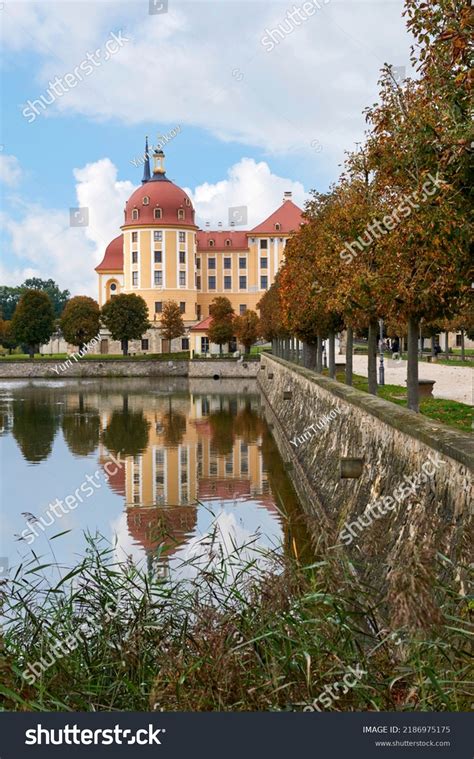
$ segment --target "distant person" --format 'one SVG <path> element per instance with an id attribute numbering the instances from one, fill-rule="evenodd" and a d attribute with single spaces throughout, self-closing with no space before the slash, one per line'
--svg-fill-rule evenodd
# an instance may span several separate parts
<path id="1" fill-rule="evenodd" d="M 392 351 L 392 358 L 393 360 L 397 359 L 400 360 L 400 345 L 398 337 L 395 337 L 392 341 L 391 349 Z"/>
<path id="2" fill-rule="evenodd" d="M 434 352 L 437 357 L 442 351 L 441 346 L 437 343 L 434 348 Z"/>

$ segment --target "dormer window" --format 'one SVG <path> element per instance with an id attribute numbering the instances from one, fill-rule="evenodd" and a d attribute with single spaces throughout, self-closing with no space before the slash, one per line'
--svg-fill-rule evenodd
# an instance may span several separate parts
<path id="1" fill-rule="evenodd" d="M 214 247 L 214 241 L 215 240 L 211 239 L 209 241 L 209 247 Z"/>
<path id="2" fill-rule="evenodd" d="M 274 227 L 276 231 L 280 231 L 281 227 L 281 224 L 279 223 L 275 223 Z"/>
<path id="3" fill-rule="evenodd" d="M 143 205 L 149 205 L 150 201 L 150 198 L 147 196 L 146 195 L 143 199 Z"/>
<path id="4" fill-rule="evenodd" d="M 191 206 L 191 203 L 189 199 L 187 197 L 185 200 L 185 203 L 188 207 Z"/>
<path id="5" fill-rule="evenodd" d="M 225 244 L 225 245 L 229 247 L 232 244 L 230 239 L 226 239 Z"/>
<path id="6" fill-rule="evenodd" d="M 185 218 L 185 213 L 184 209 L 178 209 L 178 220 L 184 220 Z"/>
<path id="7" fill-rule="evenodd" d="M 162 209 L 157 207 L 155 208 L 154 209 L 154 219 L 161 219 L 162 217 Z"/>
<path id="8" fill-rule="evenodd" d="M 132 220 L 138 220 L 139 216 L 139 212 L 138 209 L 133 209 L 132 212 Z"/>

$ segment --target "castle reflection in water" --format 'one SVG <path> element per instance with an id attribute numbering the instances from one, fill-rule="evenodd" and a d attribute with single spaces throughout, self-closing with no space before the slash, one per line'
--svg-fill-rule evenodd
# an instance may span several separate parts
<path id="1" fill-rule="evenodd" d="M 88 380 L 41 387 L 31 385 L 12 392 L 8 404 L 2 403 L 3 432 L 12 433 L 25 458 L 31 463 L 40 463 L 50 455 L 56 434 L 61 430 L 68 449 L 75 458 L 96 454 L 103 469 L 112 455 L 120 452 L 124 465 L 109 478 L 109 486 L 124 502 L 128 531 L 133 541 L 150 557 L 160 545 L 161 557 L 170 556 L 196 532 L 199 509 L 209 504 L 220 505 L 250 504 L 253 510 L 261 510 L 266 522 L 271 519 L 286 545 L 289 539 L 287 518 L 281 519 L 282 511 L 294 513 L 299 510 L 296 497 L 262 413 L 260 396 L 253 383 L 229 385 L 212 381 L 190 381 L 174 378 L 172 382 L 164 380 Z"/>

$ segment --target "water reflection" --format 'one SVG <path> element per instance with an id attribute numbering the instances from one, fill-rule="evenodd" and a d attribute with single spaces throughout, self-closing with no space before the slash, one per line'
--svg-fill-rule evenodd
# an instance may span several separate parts
<path id="1" fill-rule="evenodd" d="M 44 478 L 38 477 L 34 485 L 35 511 L 29 491 L 17 488 L 8 521 L 15 522 L 22 511 L 42 512 L 49 501 L 73 491 L 84 478 L 84 463 L 97 462 L 103 473 L 112 453 L 121 455 L 124 464 L 108 478 L 108 488 L 91 497 L 91 503 L 62 518 L 61 529 L 72 529 L 69 550 L 80 550 L 78 535 L 85 529 L 117 535 L 122 552 L 147 559 L 150 571 L 168 571 L 174 558 L 190 555 L 217 524 L 223 542 L 244 539 L 256 533 L 262 545 L 282 545 L 293 552 L 306 538 L 298 522 L 299 504 L 263 415 L 256 385 L 196 383 L 179 380 L 139 380 L 92 380 L 48 385 L 19 383 L 0 386 L 0 412 L 3 422 L 3 438 L 13 437 L 17 445 L 16 453 L 8 448 L 16 478 L 25 479 L 25 465 L 44 467 Z M 63 443 L 53 444 L 61 429 Z M 55 481 L 50 476 L 48 467 L 54 467 Z"/>

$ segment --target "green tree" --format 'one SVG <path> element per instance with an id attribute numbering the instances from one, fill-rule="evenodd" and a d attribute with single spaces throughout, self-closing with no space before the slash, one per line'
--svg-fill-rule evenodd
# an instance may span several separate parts
<path id="1" fill-rule="evenodd" d="M 39 290 L 45 292 L 49 297 L 53 305 L 55 317 L 59 319 L 70 297 L 70 293 L 68 289 L 62 291 L 53 279 L 44 280 L 36 277 L 27 279 L 19 289 L 21 290 L 30 289 Z"/>
<path id="2" fill-rule="evenodd" d="M 53 307 L 50 299 L 45 292 L 32 289 L 24 292 L 15 310 L 11 323 L 12 333 L 17 341 L 28 345 L 30 357 L 34 358 L 35 347 L 48 342 L 54 330 L 55 322 Z"/>
<path id="3" fill-rule="evenodd" d="M 111 453 L 120 453 L 124 455 L 137 455 L 144 452 L 148 445 L 149 432 L 150 424 L 141 410 L 137 411 L 129 411 L 128 406 L 128 396 L 123 396 L 123 407 L 121 411 L 114 410 L 112 414 L 108 425 L 102 434 L 102 442 Z"/>
<path id="4" fill-rule="evenodd" d="M 225 297 L 219 296 L 214 298 L 209 308 L 209 312 L 212 319 L 211 324 L 207 331 L 210 342 L 219 345 L 220 354 L 222 354 L 222 346 L 230 341 L 234 333 L 234 329 L 233 322 L 235 314 L 229 299 Z"/>
<path id="5" fill-rule="evenodd" d="M 14 337 L 11 326 L 11 321 L 0 321 L 0 344 L 4 348 L 8 350 L 9 354 L 11 354 L 12 350 L 18 345 L 18 341 Z"/>
<path id="6" fill-rule="evenodd" d="M 67 342 L 78 347 L 81 352 L 85 343 L 89 342 L 98 334 L 100 327 L 100 308 L 96 301 L 90 297 L 86 296 L 77 296 L 69 300 L 65 307 L 60 320 L 60 325 L 63 335 Z"/>
<path id="7" fill-rule="evenodd" d="M 13 400 L 13 419 L 12 434 L 26 461 L 36 464 L 47 459 L 51 453 L 59 422 L 58 406 L 52 400 L 49 393 L 38 392 L 38 387 L 31 394 L 27 392 L 26 397 Z"/>
<path id="8" fill-rule="evenodd" d="M 260 324 L 259 323 L 259 318 L 256 312 L 252 310 L 247 310 L 245 314 L 236 317 L 233 324 L 235 333 L 240 342 L 245 346 L 245 353 L 250 353 L 251 346 L 255 343 L 259 335 Z"/>
<path id="9" fill-rule="evenodd" d="M 7 320 L 11 320 L 16 307 L 21 296 L 22 292 L 20 287 L 16 287 L 0 286 L 0 318 Z"/>
<path id="10" fill-rule="evenodd" d="M 174 339 L 180 337 L 185 334 L 185 327 L 178 303 L 172 300 L 164 302 L 161 318 L 161 332 L 164 339 L 170 342 Z"/>
<path id="11" fill-rule="evenodd" d="M 113 340 L 121 340 L 122 350 L 124 356 L 128 355 L 128 344 L 130 339 L 140 339 L 145 331 L 151 326 L 148 319 L 149 314 L 147 305 L 141 296 L 134 294 L 120 294 L 109 300 L 103 307 L 101 314 L 103 323 L 110 332 Z"/>

